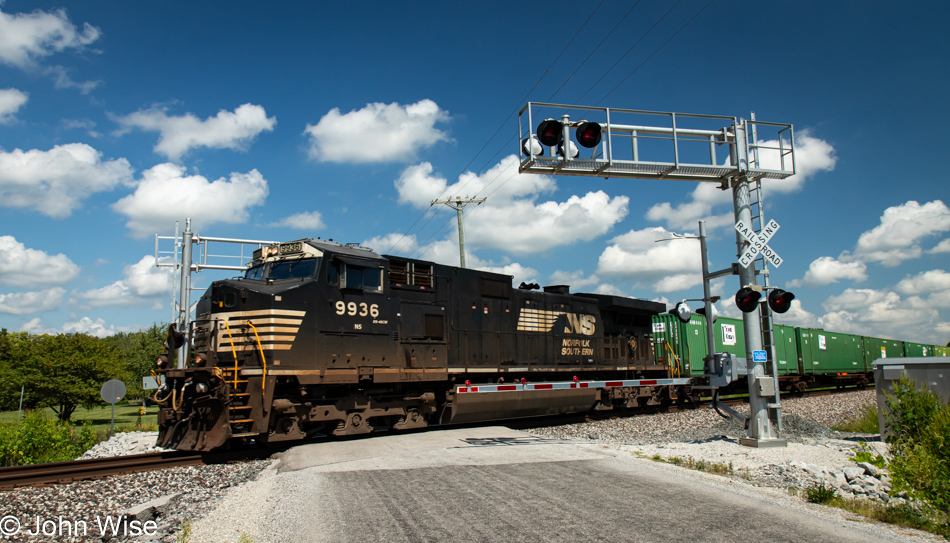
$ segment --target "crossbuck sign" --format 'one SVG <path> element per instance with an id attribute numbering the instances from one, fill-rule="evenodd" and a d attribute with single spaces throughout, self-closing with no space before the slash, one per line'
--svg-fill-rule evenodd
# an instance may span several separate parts
<path id="1" fill-rule="evenodd" d="M 767 245 L 768 241 L 772 238 L 779 228 L 779 224 L 775 220 L 770 220 L 766 226 L 762 228 L 762 232 L 757 234 L 749 225 L 740 220 L 735 225 L 736 229 L 750 244 L 743 254 L 740 256 L 739 261 L 740 266 L 747 267 L 761 254 L 763 258 L 777 268 L 781 265 L 783 261 L 781 257 Z"/>

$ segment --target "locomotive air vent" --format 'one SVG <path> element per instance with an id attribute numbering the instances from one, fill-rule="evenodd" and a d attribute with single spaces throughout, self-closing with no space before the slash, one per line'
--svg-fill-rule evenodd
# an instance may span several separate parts
<path id="1" fill-rule="evenodd" d="M 546 293 L 559 294 L 570 294 L 570 287 L 567 285 L 551 285 L 549 286 L 544 286 L 542 290 Z"/>

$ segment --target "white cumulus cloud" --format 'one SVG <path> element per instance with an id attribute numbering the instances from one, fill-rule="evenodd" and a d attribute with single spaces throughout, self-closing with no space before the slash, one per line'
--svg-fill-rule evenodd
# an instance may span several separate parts
<path id="1" fill-rule="evenodd" d="M 700 183 L 690 194 L 690 201 L 676 205 L 666 202 L 657 203 L 648 210 L 646 218 L 652 221 L 665 221 L 668 229 L 678 230 L 695 228 L 699 220 L 705 220 L 709 229 L 734 224 L 733 199 L 732 190 L 721 190 L 717 183 Z M 834 148 L 825 141 L 811 136 L 808 131 L 802 131 L 796 137 L 795 148 L 796 174 L 785 179 L 763 179 L 762 184 L 767 203 L 769 194 L 776 192 L 783 193 L 793 192 L 801 189 L 805 182 L 819 172 L 833 170 L 837 161 Z M 770 152 L 763 150 L 760 156 L 760 161 L 765 168 L 778 170 L 782 168 L 778 152 Z M 778 141 L 761 141 L 764 147 L 778 147 Z M 785 170 L 791 168 L 790 158 L 786 158 Z M 727 211 L 717 213 L 716 209 L 722 210 L 723 206 L 728 206 Z"/>
<path id="2" fill-rule="evenodd" d="M 425 99 L 410 105 L 371 103 L 361 109 L 342 114 L 338 108 L 333 108 L 319 120 L 316 125 L 308 124 L 304 133 L 310 140 L 309 155 L 311 159 L 324 162 L 357 163 L 380 162 L 407 162 L 415 160 L 419 151 L 432 146 L 441 141 L 450 141 L 449 135 L 434 126 L 438 123 L 449 120 L 449 114 L 431 100 Z"/>
<path id="3" fill-rule="evenodd" d="M 73 292 L 73 298 L 87 306 L 99 307 L 104 306 L 126 306 L 154 302 L 156 298 L 170 293 L 175 279 L 174 267 L 157 267 L 154 256 L 146 255 L 136 263 L 126 266 L 123 270 L 123 279 L 101 288 L 80 292 Z M 163 258 L 162 263 L 171 263 L 171 259 Z"/>
<path id="4" fill-rule="evenodd" d="M 796 174 L 784 179 L 763 179 L 762 184 L 766 195 L 775 192 L 789 193 L 799 191 L 806 181 L 818 172 L 834 170 L 837 160 L 834 147 L 826 141 L 813 137 L 807 129 L 796 134 L 794 151 L 795 155 L 794 165 Z M 778 170 L 782 169 L 779 150 L 770 151 L 762 150 L 760 154 L 760 162 L 764 168 Z M 759 142 L 763 147 L 778 147 L 778 140 Z M 785 169 L 789 168 L 790 157 L 786 157 Z"/>
<path id="5" fill-rule="evenodd" d="M 263 204 L 268 194 L 268 183 L 256 169 L 243 173 L 232 172 L 229 179 L 220 178 L 212 182 L 200 175 L 186 176 L 184 167 L 169 162 L 155 166 L 145 171 L 134 193 L 121 199 L 112 206 L 115 211 L 128 217 L 127 225 L 134 236 L 140 238 L 160 232 L 166 232 L 176 220 L 180 221 L 189 217 L 193 218 L 193 230 L 219 222 L 233 224 L 246 222 L 249 208 Z"/>
<path id="6" fill-rule="evenodd" d="M 825 285 L 845 279 L 861 282 L 867 279 L 867 266 L 861 261 L 843 262 L 832 257 L 825 256 L 812 261 L 803 279 L 789 282 L 789 286 L 797 286 L 804 284 L 812 286 Z"/>
<path id="7" fill-rule="evenodd" d="M 73 143 L 53 147 L 48 151 L 35 150 L 23 151 L 17 148 L 10 152 L 0 152 L 0 206 L 30 208 L 54 218 L 64 218 L 81 205 L 82 201 L 93 193 L 112 190 L 117 184 L 131 182 L 132 169 L 128 161 L 123 158 L 103 162 L 100 152 L 87 144 Z"/>
<path id="8" fill-rule="evenodd" d="M 886 266 L 895 266 L 908 259 L 919 258 L 923 252 L 918 242 L 927 237 L 950 231 L 950 210 L 940 199 L 922 205 L 915 201 L 909 201 L 904 204 L 887 208 L 880 220 L 881 224 L 861 234 L 852 255 L 854 258 L 867 262 L 879 262 Z"/>
<path id="9" fill-rule="evenodd" d="M 449 185 L 446 179 L 433 175 L 431 163 L 423 163 L 406 168 L 395 183 L 401 203 L 408 203 L 418 208 L 428 208 L 432 199 L 457 198 L 449 195 L 481 194 L 488 198 L 483 204 L 466 207 L 465 234 L 466 246 L 498 249 L 514 253 L 535 253 L 580 241 L 588 241 L 607 232 L 627 214 L 629 198 L 625 196 L 610 197 L 603 191 L 589 192 L 583 196 L 573 195 L 563 202 L 549 201 L 538 202 L 542 195 L 556 190 L 556 184 L 550 176 L 518 173 L 518 158 L 511 154 L 480 176 L 469 171 L 461 175 L 455 184 Z"/>
<path id="10" fill-rule="evenodd" d="M 79 273 L 80 267 L 74 263 L 64 254 L 52 256 L 43 251 L 27 248 L 12 236 L 0 236 L 0 282 L 7 285 L 23 287 L 39 285 L 56 285 L 63 284 L 75 278 Z"/>
<path id="11" fill-rule="evenodd" d="M 13 123 L 16 120 L 15 115 L 19 110 L 28 100 L 29 94 L 14 88 L 8 88 L 6 89 L 0 89 L 0 125 Z"/>
<path id="12" fill-rule="evenodd" d="M 942 342 L 935 330 L 942 324 L 938 310 L 920 296 L 914 295 L 903 298 L 896 292 L 890 290 L 862 289 L 849 288 L 837 296 L 830 297 L 822 304 L 827 313 L 819 319 L 820 326 L 828 330 L 873 336 L 933 343 Z"/>
<path id="13" fill-rule="evenodd" d="M 279 221 L 270 224 L 269 226 L 276 227 L 287 227 L 300 230 L 319 230 L 326 226 L 322 219 L 321 213 L 317 211 L 311 212 L 302 212 L 286 217 Z"/>
<path id="14" fill-rule="evenodd" d="M 85 334 L 101 338 L 111 336 L 117 333 L 115 325 L 111 325 L 107 328 L 105 322 L 102 318 L 98 318 L 94 321 L 88 317 L 83 317 L 76 321 L 66 322 L 63 327 L 63 333 L 76 333 Z"/>
<path id="15" fill-rule="evenodd" d="M 950 238 L 948 238 L 943 240 L 931 249 L 926 252 L 932 254 L 946 253 L 950 253 Z"/>
<path id="16" fill-rule="evenodd" d="M 276 117 L 267 117 L 265 109 L 261 106 L 248 103 L 238 107 L 232 112 L 221 110 L 214 116 L 202 120 L 190 113 L 180 116 L 168 116 L 165 109 L 154 109 L 139 111 L 115 120 L 126 129 L 137 128 L 148 131 L 157 131 L 161 135 L 153 151 L 176 161 L 190 150 L 200 147 L 219 149 L 245 150 L 261 132 L 271 132 L 276 124 Z"/>
<path id="17" fill-rule="evenodd" d="M 97 40 L 100 35 L 99 29 L 85 22 L 81 32 L 68 18 L 64 9 L 47 12 L 38 10 L 28 13 L 11 14 L 0 11 L 0 63 L 20 68 L 28 68 L 33 66 L 42 58 L 67 49 L 81 49 Z"/>
<path id="18" fill-rule="evenodd" d="M 641 230 L 633 230 L 612 239 L 599 258 L 597 272 L 599 276 L 634 282 L 639 285 L 649 284 L 656 292 L 669 292 L 683 290 L 702 283 L 701 258 L 697 239 L 685 239 L 657 242 L 657 240 L 672 238 L 672 233 L 661 227 L 654 227 Z"/>
<path id="19" fill-rule="evenodd" d="M 66 290 L 60 287 L 53 287 L 53 288 L 41 291 L 24 292 L 5 294 L 0 294 L 0 313 L 19 315 L 38 313 L 54 309 L 63 305 L 63 300 Z"/>

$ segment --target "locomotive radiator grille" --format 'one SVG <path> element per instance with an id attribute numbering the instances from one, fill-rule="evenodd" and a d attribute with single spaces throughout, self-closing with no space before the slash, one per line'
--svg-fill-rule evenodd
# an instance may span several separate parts
<path id="1" fill-rule="evenodd" d="M 254 332 L 244 324 L 250 320 L 257 329 L 262 347 L 267 350 L 290 350 L 295 340 L 306 311 L 266 309 L 265 310 L 219 313 L 214 316 L 220 321 L 217 332 L 216 352 L 230 352 L 230 340 L 232 336 L 236 345 L 248 345 L 256 342 Z M 230 338 L 226 329 L 225 322 L 229 323 L 231 330 Z"/>
<path id="2" fill-rule="evenodd" d="M 517 331 L 548 332 L 553 328 L 559 317 L 566 314 L 566 312 L 560 311 L 552 311 L 524 308 L 519 315 L 517 326 Z"/>

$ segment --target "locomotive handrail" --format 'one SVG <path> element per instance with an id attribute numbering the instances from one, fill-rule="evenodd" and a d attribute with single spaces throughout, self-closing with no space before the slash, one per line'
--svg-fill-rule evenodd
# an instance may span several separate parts
<path id="1" fill-rule="evenodd" d="M 673 358 L 676 362 L 675 369 L 676 369 L 677 377 L 680 377 L 682 374 L 682 369 L 681 367 L 682 363 L 673 351 L 669 341 L 665 341 L 665 345 L 667 349 L 670 353 Z"/>
<path id="2" fill-rule="evenodd" d="M 224 322 L 231 346 L 234 360 L 234 377 L 233 386 L 236 390 L 237 385 L 238 365 L 238 360 L 236 354 L 236 350 L 233 339 L 227 319 L 224 319 Z"/>
<path id="3" fill-rule="evenodd" d="M 262 392 L 265 388 L 266 378 L 266 359 L 264 354 L 259 336 L 255 326 L 250 322 L 252 321 L 247 321 L 246 324 L 251 327 L 254 333 L 257 343 L 261 357 L 263 370 L 262 375 Z"/>

